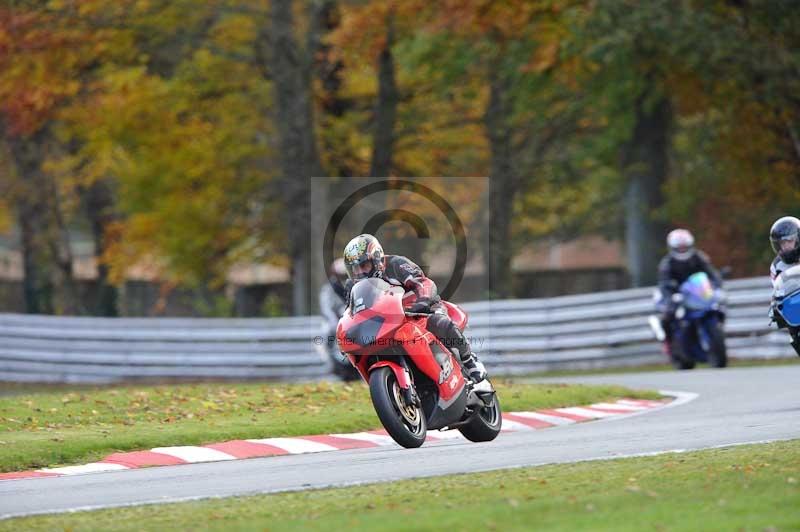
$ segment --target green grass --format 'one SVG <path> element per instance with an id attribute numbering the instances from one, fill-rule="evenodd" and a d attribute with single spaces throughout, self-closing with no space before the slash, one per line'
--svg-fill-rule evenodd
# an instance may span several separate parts
<path id="1" fill-rule="evenodd" d="M 650 457 L 525 468 L 344 488 L 211 500 L 14 519 L 0 523 L 0 530 L 190 530 L 200 525 L 203 530 L 462 530 L 651 530 L 688 531 L 705 530 L 797 530 L 800 526 L 800 440 Z"/>
<path id="2" fill-rule="evenodd" d="M 352 384 L 322 382 L 306 384 L 248 383 L 244 384 L 218 383 L 100 388 L 49 389 L 41 393 L 0 397 L 0 471 L 16 471 L 98 460 L 114 452 L 147 449 L 159 446 L 206 444 L 235 439 L 306 435 L 335 432 L 351 432 L 381 427 L 369 399 L 367 386 L 359 382 Z M 638 392 L 615 386 L 596 386 L 521 384 L 498 382 L 497 387 L 502 406 L 506 411 L 578 405 L 622 397 L 658 397 L 654 392 Z"/>

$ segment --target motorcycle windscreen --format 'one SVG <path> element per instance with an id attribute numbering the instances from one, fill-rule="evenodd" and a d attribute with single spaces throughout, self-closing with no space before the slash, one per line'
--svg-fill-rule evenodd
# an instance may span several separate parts
<path id="1" fill-rule="evenodd" d="M 792 293 L 800 290 L 800 265 L 789 268 L 780 274 L 775 282 L 774 295 L 777 298 L 781 298 Z"/>
<path id="2" fill-rule="evenodd" d="M 369 278 L 359 282 L 351 289 L 351 310 L 349 319 L 342 318 L 348 325 L 344 336 L 351 346 L 361 346 L 372 345 L 382 338 L 390 335 L 403 322 L 404 316 L 402 301 L 403 289 L 392 285 L 381 279 Z M 343 349 L 347 351 L 353 349 Z"/>
<path id="3" fill-rule="evenodd" d="M 788 324 L 794 327 L 800 326 L 800 292 L 795 292 L 795 293 L 785 298 L 782 302 L 778 304 L 778 310 Z"/>
<path id="4" fill-rule="evenodd" d="M 713 302 L 714 296 L 714 289 L 706 272 L 698 272 L 693 274 L 681 285 L 680 290 L 684 297 L 684 303 L 688 309 L 704 310 L 709 308 Z"/>

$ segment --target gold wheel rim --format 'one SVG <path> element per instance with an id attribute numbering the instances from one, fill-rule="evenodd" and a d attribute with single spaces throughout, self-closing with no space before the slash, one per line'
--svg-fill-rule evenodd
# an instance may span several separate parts
<path id="1" fill-rule="evenodd" d="M 401 390 L 397 382 L 395 380 L 392 384 L 395 402 L 403 418 L 414 427 L 418 427 L 420 422 L 419 415 L 420 417 L 419 409 L 412 405 L 407 405 L 402 396 Z"/>

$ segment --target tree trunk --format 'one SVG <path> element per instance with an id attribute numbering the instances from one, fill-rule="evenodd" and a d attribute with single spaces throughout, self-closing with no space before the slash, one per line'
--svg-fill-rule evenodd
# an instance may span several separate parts
<path id="1" fill-rule="evenodd" d="M 283 198 L 287 207 L 286 211 L 293 292 L 293 311 L 295 315 L 308 314 L 315 283 L 311 274 L 310 227 L 309 223 L 310 189 L 310 177 L 322 175 L 321 165 L 316 147 L 311 86 L 312 64 L 311 48 L 301 49 L 294 36 L 294 25 L 291 0 L 273 0 L 271 6 L 271 24 L 260 33 L 258 46 L 269 51 L 264 58 L 266 62 L 265 69 L 273 82 L 276 114 L 275 119 L 279 140 Z M 319 8 L 319 4 L 313 2 L 308 5 L 311 13 L 307 43 L 319 43 L 318 27 L 314 14 Z"/>
<path id="2" fill-rule="evenodd" d="M 53 288 L 47 265 L 47 256 L 39 244 L 40 238 L 36 224 L 38 209 L 32 198 L 29 198 L 27 194 L 22 194 L 17 201 L 17 217 L 20 228 L 24 278 L 23 283 L 23 290 L 26 312 L 33 314 L 52 314 L 54 309 L 52 295 Z"/>
<path id="3" fill-rule="evenodd" d="M 318 119 L 321 130 L 333 130 L 337 119 L 341 117 L 354 106 L 351 99 L 341 95 L 345 65 L 341 58 L 337 54 L 332 45 L 325 42 L 320 38 L 313 45 L 317 51 L 315 65 L 316 78 L 320 88 L 320 115 Z M 331 0 L 325 0 L 316 12 L 318 21 L 316 33 L 320 36 L 333 32 L 341 25 L 341 19 L 338 2 Z M 350 165 L 350 161 L 354 156 L 342 155 L 326 160 L 326 168 L 332 176 L 336 176 L 341 178 L 356 175 L 355 171 Z M 332 135 L 320 135 L 320 151 L 325 154 L 343 154 L 343 144 L 339 138 Z"/>
<path id="4" fill-rule="evenodd" d="M 511 219 L 513 211 L 513 199 L 519 184 L 514 172 L 512 157 L 512 143 L 511 128 L 507 121 L 511 111 L 508 92 L 508 83 L 495 61 L 489 65 L 489 82 L 490 96 L 484 119 L 491 152 L 489 194 L 489 212 L 487 213 L 488 249 L 483 250 L 485 270 L 488 277 L 488 285 L 491 297 L 507 298 L 512 296 L 512 280 L 511 261 L 512 257 L 511 234 Z"/>
<path id="5" fill-rule="evenodd" d="M 72 256 L 69 243 L 69 236 L 62 216 L 57 185 L 41 168 L 48 139 L 47 131 L 43 130 L 27 138 L 12 137 L 7 139 L 10 150 L 17 172 L 19 183 L 18 195 L 16 199 L 18 220 L 21 230 L 21 238 L 23 260 L 25 305 L 27 312 L 36 313 L 77 314 L 81 307 L 73 277 L 72 266 Z"/>
<path id="6" fill-rule="evenodd" d="M 392 161 L 394 137 L 394 131 L 398 101 L 398 90 L 396 85 L 394 61 L 391 49 L 394 43 L 394 12 L 390 11 L 386 19 L 386 41 L 378 59 L 378 96 L 375 113 L 375 124 L 370 176 L 375 177 L 389 177 L 392 167 Z"/>
<path id="7" fill-rule="evenodd" d="M 54 279 L 53 284 L 55 288 L 53 293 L 55 310 L 56 314 L 74 315 L 83 313 L 83 305 L 73 275 L 73 258 L 70 245 L 69 235 L 61 208 L 60 192 L 57 183 L 47 175 L 42 174 L 46 184 L 47 196 L 44 200 L 46 216 L 42 216 L 47 226 L 42 229 L 48 241 L 54 266 L 53 271 Z"/>
<path id="8" fill-rule="evenodd" d="M 666 232 L 666 224 L 656 217 L 655 211 L 663 205 L 662 189 L 668 175 L 668 164 L 672 111 L 669 99 L 663 98 L 648 106 L 646 94 L 636 100 L 634 132 L 631 139 L 623 149 L 622 160 L 622 171 L 627 180 L 625 203 L 625 221 L 628 268 L 633 286 L 644 286 L 656 283 L 658 265 Z"/>
<path id="9" fill-rule="evenodd" d="M 90 223 L 94 242 L 94 253 L 97 266 L 97 294 L 91 310 L 92 315 L 115 317 L 119 315 L 118 302 L 119 298 L 117 288 L 108 281 L 109 268 L 104 263 L 102 259 L 105 249 L 106 229 L 109 223 L 113 222 L 115 218 L 113 194 L 108 182 L 102 180 L 94 183 L 85 192 L 86 213 Z"/>

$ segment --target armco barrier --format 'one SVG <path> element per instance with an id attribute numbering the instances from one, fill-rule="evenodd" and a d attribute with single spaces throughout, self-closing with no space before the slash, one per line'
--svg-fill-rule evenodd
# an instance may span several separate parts
<path id="1" fill-rule="evenodd" d="M 513 300 L 471 303 L 463 305 L 471 314 L 469 335 L 494 373 L 512 374 L 546 370 L 612 367 L 666 361 L 649 328 L 648 317 L 653 311 L 651 287 L 610 292 L 532 300 Z M 727 281 L 725 285 L 728 296 L 727 343 L 730 356 L 740 358 L 771 358 L 796 356 L 789 344 L 788 334 L 770 327 L 767 313 L 771 292 L 771 283 L 767 277 Z"/>
<path id="2" fill-rule="evenodd" d="M 314 379 L 324 377 L 329 371 L 316 353 L 313 343 L 321 328 L 318 317 L 259 319 L 119 318 L 66 317 L 0 314 L 0 381 L 103 382 L 144 379 L 202 379 L 207 378 Z M 652 309 L 652 287 L 619 291 L 551 298 L 467 303 L 463 306 L 471 313 L 467 334 L 493 374 L 515 374 L 554 369 L 609 367 L 664 361 L 646 320 Z M 771 286 L 768 277 L 728 281 L 726 287 L 729 297 L 727 329 L 730 356 L 744 358 L 795 357 L 786 333 L 769 327 L 766 314 Z"/>

